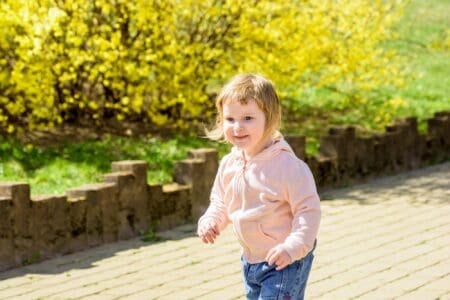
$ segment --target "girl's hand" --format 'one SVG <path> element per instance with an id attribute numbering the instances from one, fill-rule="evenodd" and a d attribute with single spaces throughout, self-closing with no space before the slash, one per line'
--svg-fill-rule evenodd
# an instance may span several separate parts
<path id="1" fill-rule="evenodd" d="M 277 266 L 276 269 L 277 271 L 282 269 L 289 265 L 292 261 L 292 260 L 288 252 L 285 250 L 279 245 L 278 245 L 269 250 L 269 251 L 266 257 L 266 261 L 267 261 L 269 265 L 275 264 Z"/>
<path id="2" fill-rule="evenodd" d="M 213 224 L 208 224 L 205 229 L 200 229 L 199 232 L 199 236 L 203 242 L 207 244 L 209 243 L 213 244 L 218 235 L 220 235 L 219 229 L 216 223 Z"/>

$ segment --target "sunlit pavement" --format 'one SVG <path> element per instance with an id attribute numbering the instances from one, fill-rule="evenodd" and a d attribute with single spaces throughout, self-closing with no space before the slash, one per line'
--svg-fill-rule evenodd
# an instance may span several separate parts
<path id="1" fill-rule="evenodd" d="M 366 184 L 322 192 L 323 217 L 306 299 L 450 299 L 450 162 L 423 169 L 371 181 Z M 32 265 L 0 273 L 0 299 L 235 299 L 244 299 L 240 267 L 240 251 L 230 226 L 220 237 L 215 245 L 204 245 L 193 234 L 195 225 L 187 225 L 161 234 L 172 239 L 156 243 L 141 242 L 138 238 L 106 245 Z"/>

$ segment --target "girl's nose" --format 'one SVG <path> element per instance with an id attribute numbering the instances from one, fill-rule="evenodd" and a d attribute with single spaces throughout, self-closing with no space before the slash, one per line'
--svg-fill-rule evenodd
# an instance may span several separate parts
<path id="1" fill-rule="evenodd" d="M 236 121 L 234 125 L 235 132 L 236 131 L 241 131 L 243 128 L 242 123 L 240 121 Z"/>

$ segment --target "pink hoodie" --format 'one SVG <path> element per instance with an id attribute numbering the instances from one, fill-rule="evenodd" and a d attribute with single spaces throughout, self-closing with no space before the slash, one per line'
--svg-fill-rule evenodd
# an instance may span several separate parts
<path id="1" fill-rule="evenodd" d="M 235 148 L 222 159 L 211 193 L 211 203 L 204 215 L 199 219 L 198 228 L 202 228 L 212 221 L 217 223 L 221 232 L 231 221 L 239 241 L 242 247 L 244 256 L 248 262 L 253 263 L 263 262 L 269 250 L 280 243 L 288 253 L 293 261 L 303 258 L 313 247 L 317 234 L 321 216 L 320 201 L 312 174 L 307 165 L 301 160 L 296 157 L 291 148 L 283 138 L 277 138 L 273 144 L 256 155 L 246 162 L 242 152 Z"/>

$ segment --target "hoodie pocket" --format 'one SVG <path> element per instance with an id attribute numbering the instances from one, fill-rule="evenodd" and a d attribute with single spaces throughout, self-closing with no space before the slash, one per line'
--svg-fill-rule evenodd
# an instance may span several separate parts
<path id="1" fill-rule="evenodd" d="M 264 231 L 263 226 L 259 222 L 245 221 L 239 221 L 239 231 L 238 235 L 242 240 L 245 245 L 250 248 L 257 248 L 263 251 L 269 249 L 278 243 L 277 239 L 272 235 Z"/>
<path id="2" fill-rule="evenodd" d="M 258 229 L 261 235 L 266 238 L 274 242 L 278 242 L 278 240 L 273 236 L 269 234 L 263 229 L 263 225 L 262 224 L 258 224 Z"/>

